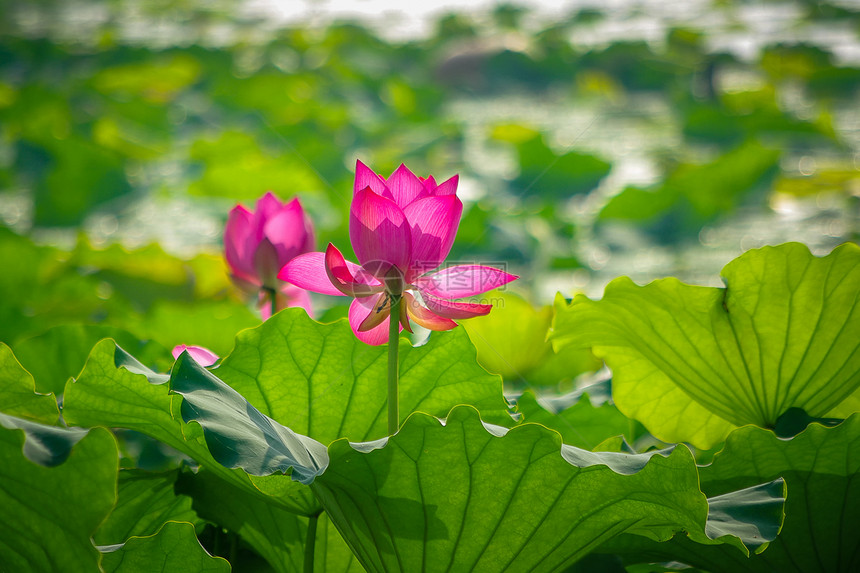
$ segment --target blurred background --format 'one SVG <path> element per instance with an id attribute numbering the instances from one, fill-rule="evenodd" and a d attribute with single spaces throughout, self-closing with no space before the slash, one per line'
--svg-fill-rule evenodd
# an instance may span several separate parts
<path id="1" fill-rule="evenodd" d="M 545 346 L 526 354 L 511 333 L 548 328 L 554 294 L 600 296 L 607 281 L 624 274 L 641 283 L 670 274 L 692 283 L 719 286 L 719 268 L 748 248 L 799 240 L 821 255 L 860 232 L 860 5 L 854 0 L 811 1 L 651 0 L 425 2 L 407 11 L 396 0 L 323 1 L 0 1 L 0 298 L 0 339 L 11 345 L 72 322 L 121 329 L 142 344 L 203 344 L 224 355 L 237 330 L 260 322 L 228 281 L 220 237 L 229 210 L 239 201 L 250 207 L 268 189 L 284 200 L 297 195 L 316 223 L 318 248 L 332 241 L 350 255 L 346 222 L 356 158 L 387 176 L 403 161 L 416 173 L 443 180 L 458 172 L 465 212 L 450 261 L 502 265 L 523 277 L 510 287 L 537 308 L 510 294 L 509 312 L 469 330 L 489 345 L 510 377 L 527 377 Z M 320 317 L 342 316 L 345 300 L 319 298 Z M 584 365 L 559 367 L 568 374 L 595 365 Z"/>

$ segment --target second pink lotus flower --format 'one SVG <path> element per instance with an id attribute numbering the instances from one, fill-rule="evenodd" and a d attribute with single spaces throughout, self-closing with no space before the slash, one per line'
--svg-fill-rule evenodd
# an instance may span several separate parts
<path id="1" fill-rule="evenodd" d="M 311 302 L 308 292 L 277 280 L 277 274 L 283 266 L 297 255 L 311 251 L 314 247 L 314 236 L 312 223 L 304 211 L 298 199 L 283 203 L 269 191 L 258 200 L 253 211 L 239 205 L 232 209 L 224 232 L 225 255 L 230 271 L 230 277 L 237 286 L 250 295 L 258 297 L 264 320 L 271 314 L 271 297 L 275 296 L 278 310 L 288 306 L 300 306 L 312 314 Z"/>
<path id="2" fill-rule="evenodd" d="M 501 270 L 481 265 L 457 265 L 434 272 L 448 255 L 458 229 L 463 205 L 456 195 L 458 176 L 453 177 L 438 185 L 432 176 L 422 180 L 402 164 L 388 179 L 379 176 L 358 160 L 350 216 L 350 239 L 360 265 L 347 261 L 333 244 L 329 244 L 325 253 L 315 252 L 299 255 L 282 268 L 277 277 L 305 289 L 324 294 L 355 297 L 349 309 L 349 321 L 357 337 L 368 344 L 378 345 L 387 341 L 392 296 L 402 296 L 399 315 L 400 327 L 411 331 L 410 320 L 430 330 L 447 330 L 456 326 L 455 320 L 488 314 L 493 306 L 450 300 L 475 296 L 519 278 Z"/>

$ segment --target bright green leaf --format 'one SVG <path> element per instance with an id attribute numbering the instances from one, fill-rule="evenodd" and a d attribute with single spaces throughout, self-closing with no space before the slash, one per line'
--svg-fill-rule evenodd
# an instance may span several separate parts
<path id="1" fill-rule="evenodd" d="M 793 407 L 801 408 L 814 417 L 823 417 L 860 387 L 860 353 L 856 353 L 860 332 L 860 247 L 847 243 L 823 258 L 814 257 L 804 245 L 790 243 L 749 251 L 726 266 L 722 273 L 728 288 L 694 287 L 669 278 L 640 287 L 623 277 L 608 284 L 603 299 L 595 302 L 579 295 L 565 312 L 557 314 L 552 337 L 557 348 L 570 344 L 592 348 L 613 370 L 613 398 L 622 412 L 641 421 L 655 436 L 666 441 L 687 441 L 705 449 L 722 440 L 734 426 L 752 423 L 771 428 L 782 413 Z"/>
<path id="2" fill-rule="evenodd" d="M 144 537 L 133 537 L 121 545 L 102 547 L 102 567 L 106 573 L 137 573 L 141 572 L 164 573 L 229 573 L 231 569 L 230 564 L 225 559 L 210 556 L 199 542 L 195 534 L 194 526 L 188 523 L 176 522 L 167 522 L 156 534 Z"/>
<path id="3" fill-rule="evenodd" d="M 16 359 L 10 348 L 0 341 L 0 410 L 6 414 L 47 424 L 56 424 L 59 418 L 59 410 L 54 396 L 36 393 L 33 377 L 21 365 Z"/>
<path id="4" fill-rule="evenodd" d="M 583 372 L 597 370 L 601 365 L 590 352 L 570 347 L 556 354 L 549 343 L 545 341 L 552 319 L 552 309 L 548 307 L 537 309 L 520 296 L 508 292 L 494 291 L 483 296 L 494 304 L 493 311 L 486 316 L 476 317 L 462 323 L 477 351 L 478 361 L 488 371 L 499 374 L 507 381 L 529 385 L 555 385 L 564 380 L 571 380 Z"/>

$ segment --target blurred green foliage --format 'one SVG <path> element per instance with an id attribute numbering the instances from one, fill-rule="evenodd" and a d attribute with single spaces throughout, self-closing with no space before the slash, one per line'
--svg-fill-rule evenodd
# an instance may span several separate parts
<path id="1" fill-rule="evenodd" d="M 121 228 L 141 198 L 187 196 L 205 212 L 211 202 L 251 201 L 267 190 L 304 197 L 331 240 L 345 239 L 351 172 L 356 156 L 385 174 L 404 161 L 416 172 L 446 177 L 458 171 L 483 202 L 467 206 L 465 222 L 480 221 L 482 232 L 471 234 L 470 244 L 454 252 L 463 258 L 501 254 L 537 276 L 551 268 L 570 268 L 572 228 L 587 226 L 601 239 L 603 218 L 620 218 L 647 229 L 659 222 L 658 242 L 694 241 L 700 228 L 751 204 L 766 212 L 771 178 L 797 179 L 793 161 L 803 154 L 827 158 L 827 171 L 846 174 L 825 187 L 856 205 L 858 139 L 843 114 L 859 94 L 860 70 L 837 59 L 829 45 L 805 41 L 773 41 L 751 60 L 723 47 L 732 31 L 695 25 L 666 26 L 660 42 L 635 39 L 580 44 L 580 37 L 597 34 L 614 15 L 594 10 L 575 11 L 537 30 L 524 9 L 501 6 L 484 21 L 457 14 L 441 17 L 429 37 L 391 41 L 358 24 L 271 26 L 222 6 L 149 2 L 133 10 L 121 3 L 101 1 L 74 26 L 61 2 L 43 2 L 25 7 L 6 0 L 0 56 L 0 213 L 18 231 L 81 226 L 96 212 L 119 215 Z M 536 120 L 534 111 L 557 104 L 570 110 L 591 105 L 598 123 L 615 117 L 637 126 L 633 139 L 622 143 L 586 124 L 572 137 L 559 137 L 569 112 L 549 110 L 550 120 Z M 651 149 L 641 153 L 658 169 L 649 188 L 607 176 L 624 168 L 624 145 Z M 858 24 L 858 13 L 843 6 L 814 3 L 794 26 Z M 516 114 L 493 105 L 511 94 L 534 103 Z M 778 192 L 806 195 L 821 186 L 796 183 L 777 185 Z M 486 117 L 476 118 L 456 109 L 461 102 L 486 103 Z M 655 129 L 668 129 L 673 141 L 651 148 L 648 140 Z M 735 19 L 733 3 L 714 3 L 708 14 Z M 23 195 L 26 207 L 7 207 L 3 194 Z M 620 191 L 605 207 L 585 213 L 560 206 L 601 205 Z M 648 111 L 648 97 L 666 104 L 668 113 Z M 535 231 L 536 219 L 550 223 L 550 238 Z M 568 249 L 566 254 L 552 252 L 546 244 Z"/>

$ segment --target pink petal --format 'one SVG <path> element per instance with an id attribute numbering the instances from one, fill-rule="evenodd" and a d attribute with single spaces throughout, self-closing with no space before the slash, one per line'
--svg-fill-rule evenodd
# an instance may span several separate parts
<path id="1" fill-rule="evenodd" d="M 416 175 L 402 163 L 385 182 L 395 203 L 402 209 L 414 201 L 428 195 L 424 185 Z"/>
<path id="2" fill-rule="evenodd" d="M 407 206 L 404 213 L 411 227 L 412 261 L 405 280 L 410 283 L 412 278 L 438 267 L 448 255 L 456 235 L 462 212 L 462 202 L 454 195 L 440 197 L 427 197 L 414 202 Z"/>
<path id="3" fill-rule="evenodd" d="M 441 184 L 437 186 L 433 195 L 438 196 L 443 196 L 452 195 L 456 194 L 458 184 L 459 176 L 455 175 L 450 178 Z"/>
<path id="4" fill-rule="evenodd" d="M 254 231 L 256 240 L 262 239 L 265 223 L 283 209 L 283 205 L 279 199 L 270 191 L 257 201 L 254 212 Z"/>
<path id="5" fill-rule="evenodd" d="M 450 301 L 434 297 L 426 294 L 422 292 L 422 297 L 428 309 L 432 312 L 444 318 L 457 319 L 463 319 L 486 315 L 492 310 L 492 305 L 488 304 L 480 304 Z"/>
<path id="6" fill-rule="evenodd" d="M 497 288 L 518 278 L 519 277 L 494 268 L 478 265 L 459 265 L 439 270 L 434 273 L 420 277 L 412 281 L 423 295 L 425 294 L 450 299 L 469 297 Z"/>
<path id="7" fill-rule="evenodd" d="M 297 198 L 274 214 L 263 225 L 263 236 L 270 241 L 276 250 L 279 263 L 277 267 L 278 269 L 294 257 L 307 251 L 308 239 L 308 221 Z"/>
<path id="8" fill-rule="evenodd" d="M 358 159 L 356 165 L 354 188 L 354 194 L 368 187 L 373 191 L 379 195 L 385 195 L 387 187 L 384 179 L 373 171 Z"/>
<path id="9" fill-rule="evenodd" d="M 380 345 L 388 342 L 389 317 L 385 317 L 380 325 L 366 331 L 360 331 L 359 328 L 362 323 L 375 309 L 374 305 L 379 295 L 375 296 L 354 299 L 351 304 L 349 309 L 348 318 L 353 331 L 357 338 L 363 342 L 372 345 Z M 402 325 L 398 327 L 402 330 Z"/>
<path id="10" fill-rule="evenodd" d="M 427 178 L 423 178 L 419 177 L 421 181 L 425 188 L 426 194 L 430 196 L 434 195 L 437 184 L 435 179 L 431 174 Z"/>
<path id="11" fill-rule="evenodd" d="M 177 345 L 172 350 L 172 355 L 175 360 L 181 355 L 183 351 L 187 351 L 192 358 L 202 366 L 210 366 L 219 360 L 219 356 L 214 353 L 210 350 L 204 347 L 187 345 Z"/>
<path id="12" fill-rule="evenodd" d="M 373 277 L 356 265 L 351 268 L 338 249 L 331 242 L 327 248 L 324 262 L 326 272 L 331 284 L 343 294 L 354 297 L 366 297 L 372 294 L 381 292 L 384 287 Z"/>
<path id="13" fill-rule="evenodd" d="M 368 188 L 355 193 L 351 206 L 350 221 L 350 236 L 352 245 L 361 265 L 378 278 L 383 278 L 392 264 L 403 272 L 408 268 L 411 255 L 411 231 L 407 220 L 403 212 L 394 202 L 379 195 Z"/>
<path id="14" fill-rule="evenodd" d="M 420 305 L 416 299 L 409 293 L 404 293 L 401 304 L 405 306 L 409 317 L 419 325 L 430 330 L 437 331 L 450 330 L 458 325 L 454 321 L 435 314 L 428 309 Z"/>
<path id="15" fill-rule="evenodd" d="M 255 274 L 253 266 L 253 254 L 256 249 L 256 242 L 253 236 L 253 214 L 242 205 L 238 205 L 231 210 L 225 227 L 224 234 L 225 257 L 232 273 L 247 281 L 253 281 Z"/>
<path id="16" fill-rule="evenodd" d="M 328 276 L 325 266 L 325 252 L 313 252 L 300 255 L 294 258 L 278 272 L 278 278 L 306 290 L 328 295 L 342 296 L 344 294 L 334 286 Z"/>

